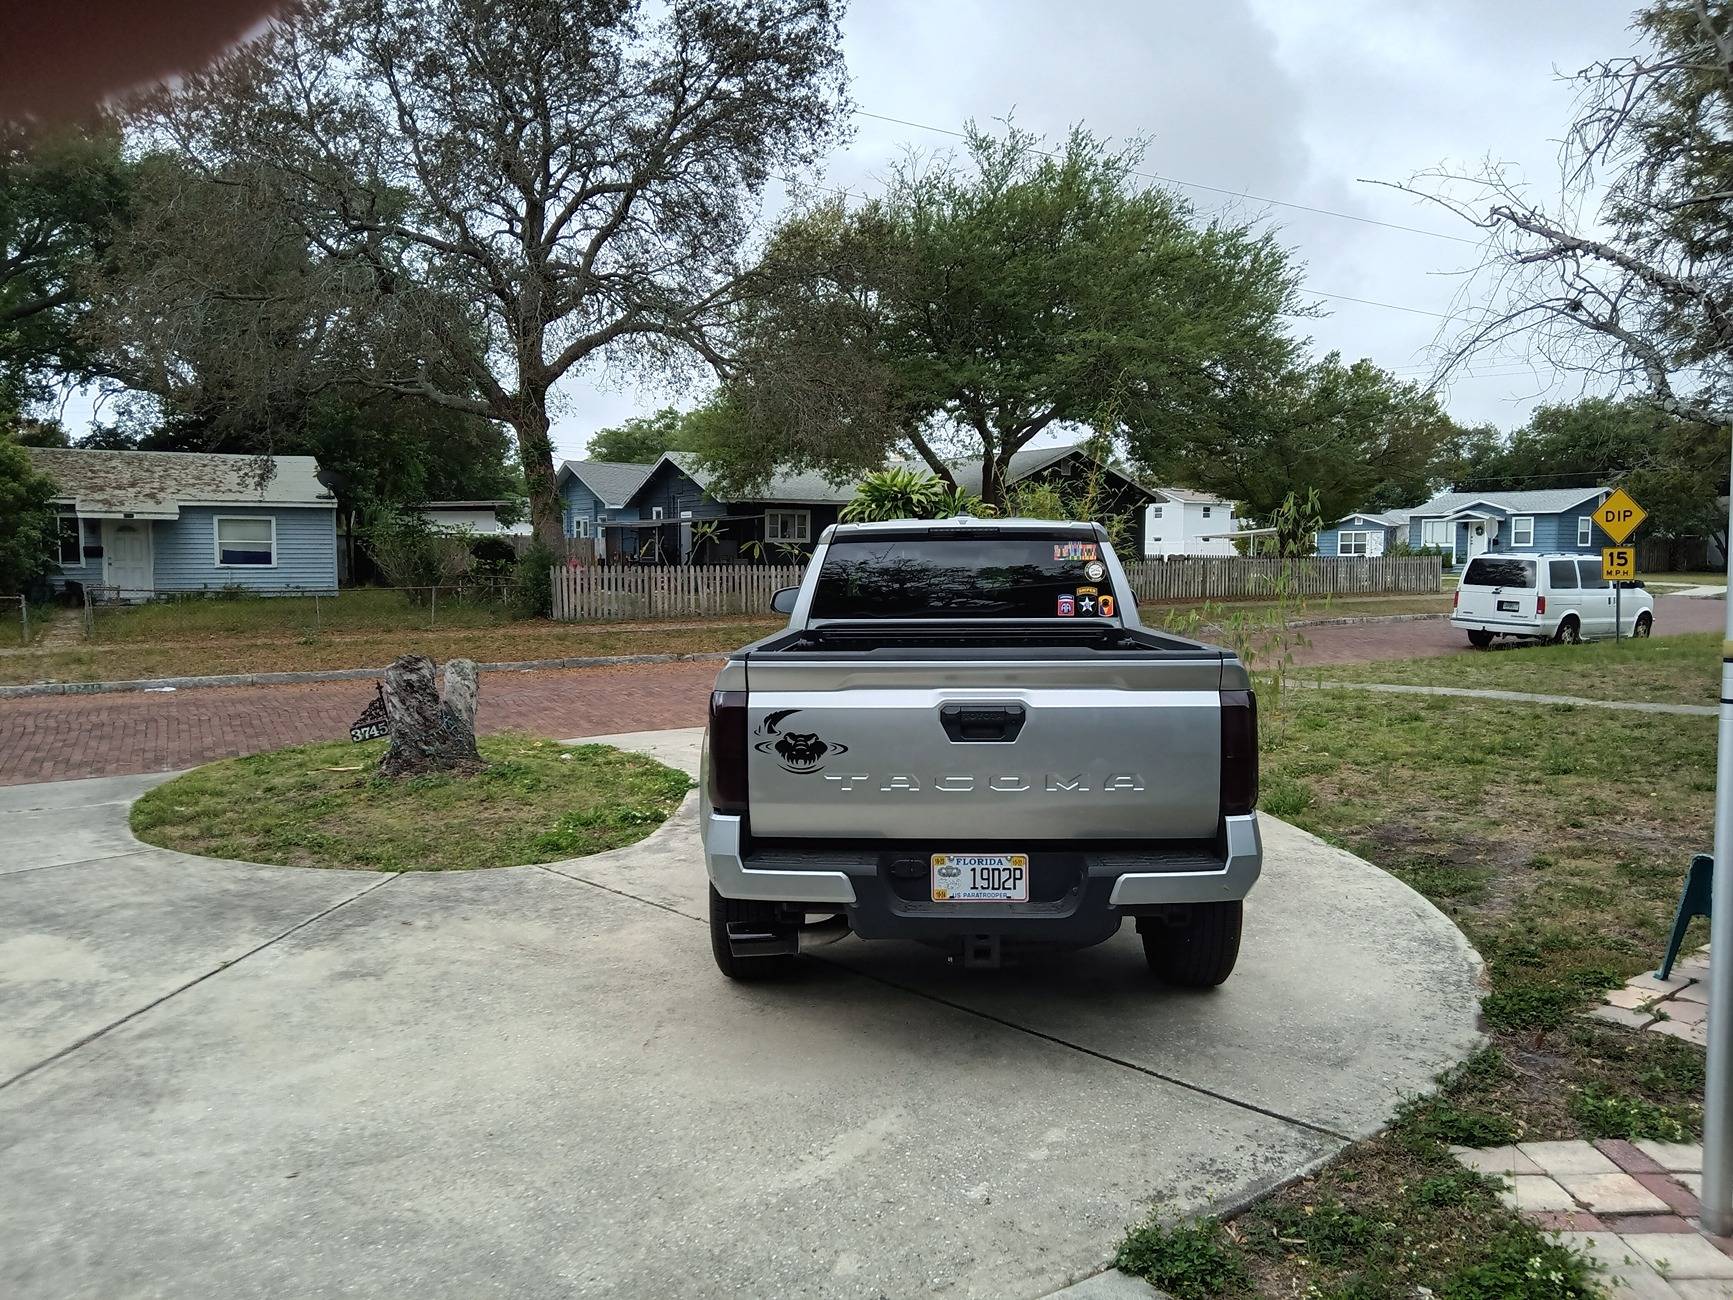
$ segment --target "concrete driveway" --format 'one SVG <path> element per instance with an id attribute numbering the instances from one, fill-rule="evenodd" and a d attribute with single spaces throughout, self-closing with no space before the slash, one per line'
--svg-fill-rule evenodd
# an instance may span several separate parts
<path id="1" fill-rule="evenodd" d="M 690 806 L 639 846 L 572 862 L 467 874 L 383 876 L 226 863 L 140 847 L 125 828 L 127 804 L 160 775 L 14 787 L 0 795 L 0 1293 L 21 1298 L 91 1296 L 1039 1296 L 1103 1269 L 1125 1225 L 1155 1206 L 1172 1213 L 1237 1204 L 1380 1127 L 1396 1103 L 1474 1047 L 1477 960 L 1453 925 L 1378 869 L 1268 818 L 1266 877 L 1251 897 L 1241 967 L 1222 990 L 1181 994 L 1152 984 L 1131 931 L 1093 951 L 999 972 L 956 972 L 922 948 L 843 940 L 815 951 L 801 978 L 781 986 L 731 986 L 714 971 L 702 922 L 703 877 Z M 624 738 L 689 767 L 696 732 Z"/>

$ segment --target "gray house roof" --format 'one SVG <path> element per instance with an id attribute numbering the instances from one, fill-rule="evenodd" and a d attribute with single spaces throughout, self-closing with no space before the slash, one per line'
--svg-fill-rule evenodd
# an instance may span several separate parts
<path id="1" fill-rule="evenodd" d="M 318 464 L 312 456 L 280 456 L 269 458 L 223 454 L 119 451 L 61 448 L 25 448 L 36 468 L 56 481 L 56 502 L 73 505 L 79 515 L 96 518 L 178 519 L 182 505 L 263 505 L 335 507 L 335 497 L 317 478 Z M 270 466 L 270 476 L 260 483 L 261 465 Z"/>
<path id="2" fill-rule="evenodd" d="M 1232 505 L 1229 500 L 1207 492 L 1176 486 L 1164 486 L 1154 489 L 1155 492 L 1173 502 L 1213 505 Z"/>
<path id="3" fill-rule="evenodd" d="M 844 504 L 853 499 L 857 492 L 857 484 L 836 485 L 817 473 L 774 473 L 760 489 L 730 498 L 717 497 L 711 487 L 714 476 L 703 468 L 697 456 L 687 452 L 668 452 L 662 459 L 673 464 L 716 500 L 734 499 L 799 504 Z"/>
<path id="4" fill-rule="evenodd" d="M 807 505 L 843 505 L 854 499 L 858 490 L 858 483 L 838 484 L 815 472 L 781 472 L 773 474 L 761 488 L 737 495 L 731 499 Z M 1007 481 L 1013 483 L 1034 474 L 1082 449 L 1084 444 L 1065 444 L 1056 446 L 1025 448 L 1013 454 L 1007 466 Z M 718 501 L 711 485 L 715 476 L 705 471 L 696 455 L 686 452 L 667 452 L 655 465 L 611 467 L 644 471 L 633 491 L 664 461 L 672 463 Z M 983 478 L 979 458 L 961 458 L 945 461 L 959 487 L 979 496 Z M 894 467 L 930 473 L 930 466 L 922 459 L 893 462 Z M 1220 499 L 1200 493 L 1190 493 L 1183 499 L 1214 503 Z M 1109 471 L 1135 486 L 1142 487 L 1120 470 L 1109 465 Z M 596 462 L 566 462 L 570 469 Z"/>
<path id="5" fill-rule="evenodd" d="M 1364 520 L 1392 528 L 1404 526 L 1416 511 L 1402 510 L 1380 511 L 1357 511 L 1336 521 L 1335 527 L 1356 520 Z"/>
<path id="6" fill-rule="evenodd" d="M 655 464 L 565 460 L 562 464 L 557 478 L 568 474 L 578 478 L 608 509 L 621 509 L 647 478 Z"/>
<path id="7" fill-rule="evenodd" d="M 1503 492 L 1451 492 L 1440 494 L 1409 512 L 1411 517 L 1444 517 L 1478 503 L 1491 504 L 1511 514 L 1548 514 L 1559 513 L 1606 494 L 1610 489 L 1598 488 L 1568 488 Z"/>

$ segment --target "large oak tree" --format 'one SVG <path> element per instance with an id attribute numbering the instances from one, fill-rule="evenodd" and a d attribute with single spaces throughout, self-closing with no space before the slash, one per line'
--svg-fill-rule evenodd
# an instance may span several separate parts
<path id="1" fill-rule="evenodd" d="M 677 0 L 655 9 L 627 0 L 321 0 L 147 107 L 136 121 L 222 182 L 257 188 L 268 203 L 297 214 L 307 239 L 350 277 L 344 288 L 397 320 L 396 337 L 414 337 L 421 365 L 369 381 L 510 425 L 516 436 L 537 534 L 552 541 L 560 532 L 549 431 L 550 396 L 566 374 L 600 357 L 623 365 L 724 359 L 721 328 L 745 291 L 740 256 L 769 179 L 814 162 L 840 134 L 843 76 L 835 0 Z"/>
<path id="2" fill-rule="evenodd" d="M 849 476 L 899 456 L 917 456 L 948 483 L 956 457 L 980 463 L 983 497 L 1001 507 L 1010 457 L 1046 431 L 1086 426 L 1139 444 L 1156 432 L 1204 423 L 1244 374 L 1281 371 L 1295 350 L 1281 318 L 1299 310 L 1296 269 L 1271 236 L 1244 225 L 1199 221 L 1181 200 L 1134 177 L 1138 149 L 1115 150 L 1079 129 L 1053 151 L 1022 130 L 994 135 L 971 130 L 964 159 L 914 159 L 892 171 L 882 193 L 861 203 L 829 197 L 793 215 L 776 231 L 761 269 L 765 293 L 742 306 L 732 389 L 733 435 L 700 450 L 730 476 L 750 482 L 783 463 Z"/>

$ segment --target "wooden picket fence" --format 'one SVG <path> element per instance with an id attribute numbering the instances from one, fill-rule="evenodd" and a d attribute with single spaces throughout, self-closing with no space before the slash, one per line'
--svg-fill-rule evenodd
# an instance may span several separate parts
<path id="1" fill-rule="evenodd" d="M 1441 558 L 1435 555 L 1392 557 L 1313 557 L 1294 560 L 1245 557 L 1192 557 L 1132 562 L 1126 566 L 1133 593 L 1141 603 L 1273 597 L 1285 573 L 1288 595 L 1314 597 L 1360 594 L 1437 594 L 1441 589 Z M 552 571 L 554 617 L 561 620 L 644 619 L 741 614 L 768 615 L 773 591 L 800 584 L 804 565 L 740 565 L 676 566 L 609 565 L 580 567 L 557 566 Z"/>
<path id="2" fill-rule="evenodd" d="M 1125 566 L 1135 597 L 1141 602 L 1274 597 L 1285 576 L 1289 596 L 1319 597 L 1358 594 L 1436 594 L 1441 590 L 1442 560 L 1438 555 L 1382 557 L 1310 557 L 1288 560 L 1271 557 L 1187 557 L 1133 562 Z"/>
<path id="3" fill-rule="evenodd" d="M 799 585 L 804 565 L 740 565 L 675 566 L 613 565 L 582 567 L 561 566 L 553 568 L 553 617 L 560 620 L 660 618 L 732 614 L 769 615 L 771 597 L 777 589 Z"/>

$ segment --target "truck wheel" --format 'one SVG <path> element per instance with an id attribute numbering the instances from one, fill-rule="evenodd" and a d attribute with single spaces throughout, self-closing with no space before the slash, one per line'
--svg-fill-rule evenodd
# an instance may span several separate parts
<path id="1" fill-rule="evenodd" d="M 777 923 L 776 904 L 754 900 L 724 899 L 712 886 L 709 891 L 709 921 L 713 955 L 719 970 L 730 979 L 744 982 L 782 977 L 793 969 L 796 959 L 792 954 L 749 957 L 740 957 L 733 954 L 728 931 L 729 922 L 770 926 Z"/>
<path id="2" fill-rule="evenodd" d="M 1470 643 L 1474 648 L 1485 649 L 1491 645 L 1494 637 L 1494 633 L 1484 630 L 1469 630 L 1467 634 Z"/>
<path id="3" fill-rule="evenodd" d="M 1581 641 L 1580 626 L 1574 615 L 1563 620 L 1557 629 L 1552 639 L 1555 643 L 1576 644 Z"/>
<path id="4" fill-rule="evenodd" d="M 1633 631 L 1634 637 L 1649 637 L 1652 632 L 1652 618 L 1650 614 L 1644 613 L 1637 618 Z"/>
<path id="5" fill-rule="evenodd" d="M 1151 971 L 1164 982 L 1183 987 L 1203 988 L 1221 985 L 1235 968 L 1240 944 L 1243 913 L 1242 901 L 1190 904 L 1184 919 L 1150 927 L 1142 932 L 1145 955 Z"/>

